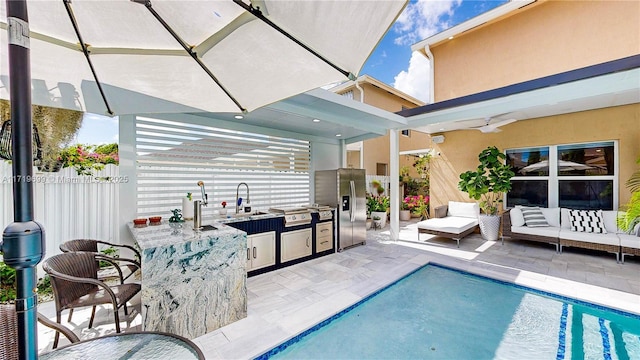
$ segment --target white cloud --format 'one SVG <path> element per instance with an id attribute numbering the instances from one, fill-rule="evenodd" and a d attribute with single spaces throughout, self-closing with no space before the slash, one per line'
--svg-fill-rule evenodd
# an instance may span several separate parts
<path id="1" fill-rule="evenodd" d="M 399 17 L 394 26 L 394 31 L 399 34 L 394 40 L 395 45 L 408 46 L 431 36 L 450 27 L 450 20 L 456 8 L 461 4 L 462 0 L 419 0 L 415 3 L 410 3 L 405 10 Z M 421 54 L 414 52 L 411 57 L 407 70 L 403 70 L 395 76 L 394 87 L 425 102 L 429 103 L 430 93 L 430 62 Z"/>
<path id="2" fill-rule="evenodd" d="M 462 0 L 440 0 L 436 1 L 430 0 L 419 0 L 414 3 L 410 3 L 399 17 L 394 26 L 394 31 L 400 35 L 393 41 L 398 45 L 409 45 L 419 41 L 445 29 L 451 26 L 449 20 L 453 14 L 455 9 L 461 4 Z"/>
<path id="3" fill-rule="evenodd" d="M 412 56 L 410 60 L 408 70 L 402 71 L 397 75 L 395 77 L 393 87 L 427 103 L 429 102 L 430 88 L 430 63 L 424 56 L 417 52 L 413 52 Z"/>

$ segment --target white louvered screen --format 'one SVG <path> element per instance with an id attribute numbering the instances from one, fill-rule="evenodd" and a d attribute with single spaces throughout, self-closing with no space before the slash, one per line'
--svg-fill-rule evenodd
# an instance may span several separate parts
<path id="1" fill-rule="evenodd" d="M 297 140 L 200 125 L 142 117 L 136 117 L 137 187 L 137 212 L 139 216 L 159 215 L 168 218 L 172 209 L 181 208 L 182 199 L 188 192 L 192 192 L 194 201 L 202 198 L 197 183 L 200 179 L 204 182 L 210 205 L 203 208 L 203 215 L 210 215 L 221 208 L 221 202 L 226 200 L 229 213 L 235 211 L 236 188 L 242 181 L 249 185 L 252 209 L 267 209 L 275 206 L 284 207 L 308 204 L 310 196 L 310 145 L 308 141 Z M 243 185 L 240 189 L 240 197 L 246 200 L 246 189 Z"/>

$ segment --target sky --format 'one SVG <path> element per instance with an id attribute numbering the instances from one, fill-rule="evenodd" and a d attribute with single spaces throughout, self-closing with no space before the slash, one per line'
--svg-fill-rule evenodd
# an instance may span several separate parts
<path id="1" fill-rule="evenodd" d="M 360 75 L 368 75 L 425 102 L 429 100 L 430 66 L 426 58 L 417 52 L 411 53 L 411 45 L 489 10 L 508 1 L 505 0 L 411 0 L 395 23 L 371 55 L 361 70 Z M 118 141 L 118 119 L 104 116 L 86 113 L 83 119 L 82 126 L 76 137 L 76 142 L 84 144 L 104 144 Z"/>

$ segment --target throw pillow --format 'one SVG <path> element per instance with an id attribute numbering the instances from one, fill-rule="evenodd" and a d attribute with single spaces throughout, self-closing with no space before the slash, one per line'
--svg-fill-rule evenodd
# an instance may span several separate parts
<path id="1" fill-rule="evenodd" d="M 603 214 L 602 210 L 569 210 L 569 215 L 571 226 L 571 231 L 581 232 L 596 233 L 607 233 L 604 225 L 604 221 Z"/>
<path id="2" fill-rule="evenodd" d="M 520 209 L 522 213 L 527 227 L 548 227 L 549 225 L 546 220 L 540 208 L 536 207 L 521 207 Z"/>

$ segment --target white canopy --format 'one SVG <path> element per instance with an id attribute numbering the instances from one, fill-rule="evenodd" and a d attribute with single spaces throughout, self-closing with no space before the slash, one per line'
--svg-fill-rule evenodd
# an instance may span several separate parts
<path id="1" fill-rule="evenodd" d="M 104 88 L 108 102 L 115 114 L 198 111 L 221 112 L 240 112 L 239 108 L 189 55 L 143 4 L 127 0 L 76 0 L 70 3 L 83 39 L 88 46 L 97 75 Z M 204 64 L 244 109 L 249 111 L 285 98 L 337 81 L 346 80 L 346 76 L 254 16 L 232 0 L 203 1 L 153 0 L 150 5 L 194 51 Z M 320 1 L 265 1 L 251 2 L 271 21 L 340 68 L 357 76 L 367 58 L 406 5 L 406 0 Z M 28 1 L 33 103 L 104 114 L 105 108 L 63 1 Z M 0 98 L 9 99 L 8 78 L 7 31 L 0 31 L 1 48 L 0 71 Z M 4 0 L 0 4 L 0 28 L 7 29 L 6 6 Z"/>

